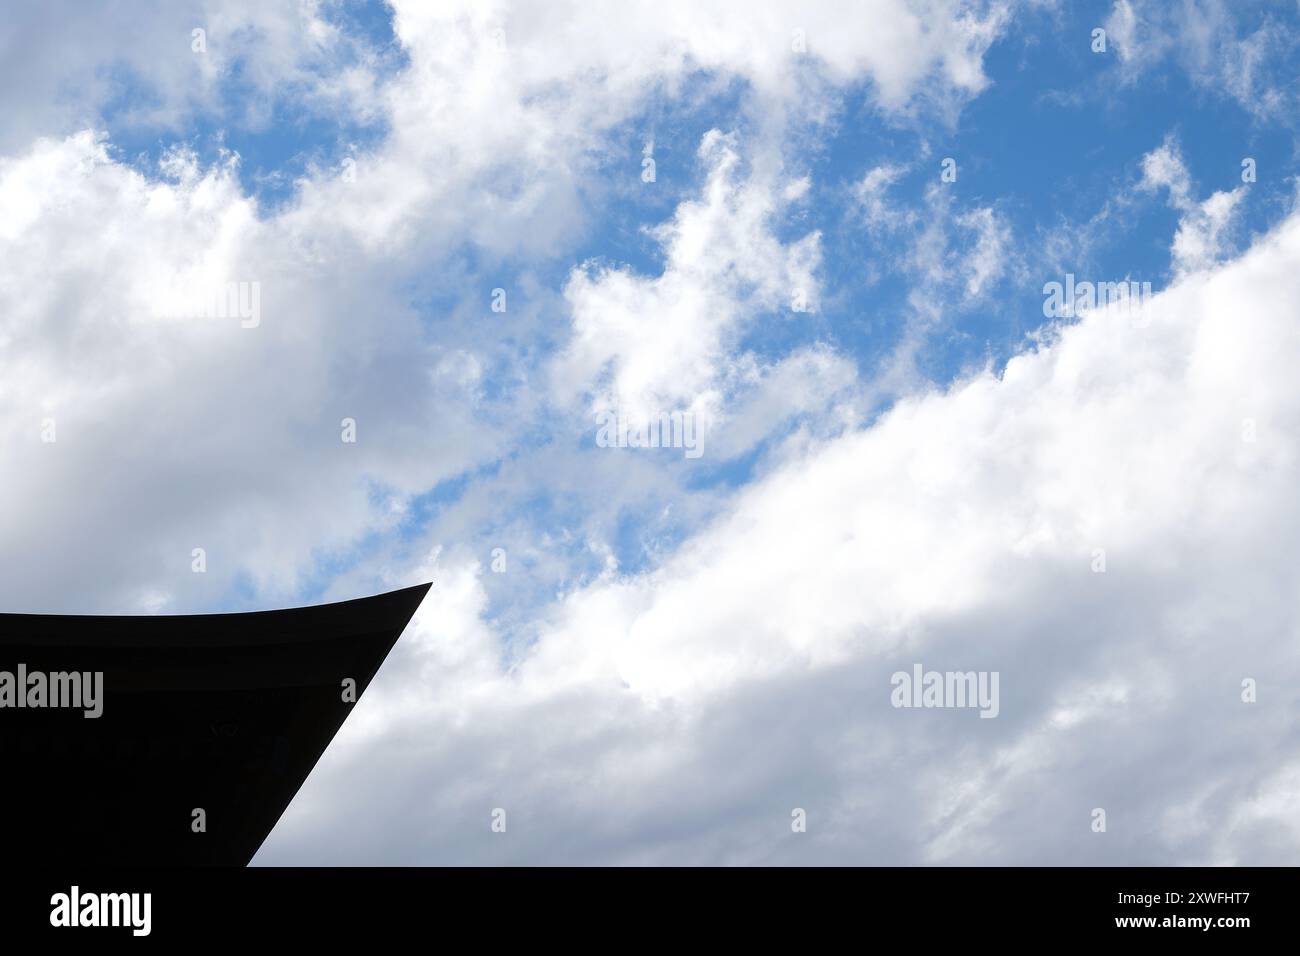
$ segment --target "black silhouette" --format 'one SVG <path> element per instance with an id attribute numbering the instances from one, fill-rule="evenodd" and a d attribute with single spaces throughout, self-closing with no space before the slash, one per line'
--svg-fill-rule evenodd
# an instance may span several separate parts
<path id="1" fill-rule="evenodd" d="M 426 584 L 378 596 L 336 604 L 278 611 L 202 616 L 107 617 L 0 614 L 0 819 L 5 820 L 4 855 L 16 865 L 246 865 L 275 825 L 412 617 L 430 586 Z M 103 673 L 101 699 L 90 705 L 96 673 Z"/>

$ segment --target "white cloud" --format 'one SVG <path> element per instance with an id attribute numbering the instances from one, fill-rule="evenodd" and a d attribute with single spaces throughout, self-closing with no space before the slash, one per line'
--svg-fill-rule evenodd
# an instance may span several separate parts
<path id="1" fill-rule="evenodd" d="M 625 408 L 637 415 L 689 408 L 708 416 L 718 411 L 724 367 L 746 322 L 759 312 L 790 312 L 797 299 L 805 311 L 815 311 L 818 285 L 814 272 L 821 255 L 816 231 L 787 246 L 772 236 L 772 225 L 785 203 L 782 186 L 758 174 L 743 179 L 733 140 L 715 130 L 704 136 L 699 158 L 710 169 L 701 200 L 681 204 L 672 220 L 652 233 L 666 250 L 663 274 L 649 279 L 619 268 L 588 266 L 572 273 L 565 290 L 573 311 L 573 338 L 555 368 L 554 378 L 562 400 L 592 392 L 592 408 Z"/>
<path id="2" fill-rule="evenodd" d="M 1142 32 L 1139 28 L 1137 15 L 1130 0 L 1117 0 L 1110 15 L 1104 24 L 1108 42 L 1113 45 L 1121 60 L 1126 63 L 1140 59 L 1143 52 L 1143 39 Z"/>
<path id="3" fill-rule="evenodd" d="M 1176 5 L 1155 0 L 1116 0 L 1103 26 L 1121 64 L 1120 81 L 1127 86 L 1135 83 L 1165 62 L 1172 59 L 1200 89 L 1228 96 L 1256 119 L 1288 122 L 1295 105 L 1290 74 L 1283 57 L 1295 44 L 1287 28 L 1265 14 L 1258 27 L 1248 32 L 1243 22 L 1254 15 L 1255 7 L 1216 0 L 1186 0 Z"/>
<path id="4" fill-rule="evenodd" d="M 1191 177 L 1183 161 L 1176 141 L 1168 138 L 1161 146 L 1144 156 L 1142 165 L 1143 173 L 1140 188 L 1147 190 L 1167 189 L 1169 205 L 1182 213 L 1172 248 L 1172 260 L 1175 273 L 1180 274 L 1212 266 L 1226 252 L 1238 205 L 1245 195 L 1246 187 L 1242 185 L 1231 191 L 1218 191 L 1202 202 L 1196 202 L 1192 195 Z"/>
<path id="5" fill-rule="evenodd" d="M 949 305 L 968 305 L 986 295 L 995 283 L 1012 269 L 1015 256 L 1010 225 L 996 207 L 971 204 L 962 205 L 948 184 L 932 181 L 923 192 L 924 206 L 911 206 L 890 197 L 890 190 L 910 171 L 907 165 L 886 163 L 869 169 L 862 179 L 852 186 L 851 193 L 864 225 L 877 240 L 888 266 L 916 277 L 919 288 L 915 301 L 930 318 L 935 318 Z"/>
<path id="6" fill-rule="evenodd" d="M 954 334 L 959 316 L 988 307 L 997 301 L 994 292 L 1006 281 L 1023 274 L 1025 253 L 1017 246 L 1009 219 L 997 206 L 963 200 L 953 184 L 939 181 L 939 164 L 928 165 L 919 173 L 912 164 L 886 163 L 872 167 L 850 188 L 853 216 L 862 223 L 872 240 L 872 254 L 862 265 L 871 284 L 885 273 L 904 276 L 909 283 L 902 333 L 893 350 L 876 371 L 874 386 L 879 395 L 893 396 L 926 380 L 917 367 L 925 345 L 939 334 Z M 918 202 L 909 203 L 893 193 L 908 174 L 930 176 Z"/>
<path id="7" fill-rule="evenodd" d="M 10 493 L 35 504 L 6 518 L 4 548 L 12 571 L 2 585 L 7 606 L 41 610 L 71 598 L 81 610 L 126 609 L 168 592 L 186 602 L 215 603 L 242 574 L 271 593 L 294 592 L 318 556 L 346 549 L 365 532 L 393 523 L 392 503 L 492 453 L 492 430 L 475 422 L 475 381 L 458 366 L 442 367 L 438 349 L 422 342 L 416 317 L 401 302 L 342 273 L 286 255 L 286 236 L 244 197 L 230 165 L 203 170 L 179 153 L 166 164 L 174 180 L 151 180 L 111 160 L 102 140 L 86 132 L 61 141 L 40 140 L 26 156 L 0 161 L 0 341 L 4 341 L 6 373 L 0 380 L 6 448 L 0 478 Z M 238 318 L 180 318 L 156 314 L 158 287 L 208 289 L 239 282 L 259 284 L 260 324 L 246 329 Z M 340 423 L 345 416 L 359 421 L 358 444 L 342 444 Z M 190 573 L 191 550 L 207 549 L 209 574 Z M 48 572 L 53 566 L 88 583 L 69 597 L 65 577 Z M 41 441 L 46 419 L 55 422 L 54 443 Z"/>
<path id="8" fill-rule="evenodd" d="M 840 92 L 868 83 L 876 106 L 894 116 L 931 109 L 948 116 L 985 86 L 981 59 L 1008 19 L 1006 4 L 887 0 L 847 5 L 829 0 L 788 6 L 737 2 L 667 5 L 649 0 L 621 4 L 617 18 L 587 3 L 564 3 L 546 8 L 501 0 L 458 4 L 395 3 L 395 31 L 413 66 L 383 87 L 384 113 L 392 129 L 382 151 L 358 158 L 357 183 L 313 182 L 304 189 L 301 214 L 312 219 L 331 213 L 367 245 L 425 255 L 442 253 L 450 236 L 499 252 L 551 253 L 585 223 L 585 198 L 608 187 L 609 133 L 637 113 L 680 96 L 692 78 L 742 82 L 750 109 L 775 155 L 789 127 L 824 123 L 835 113 Z M 623 159 L 628 184 L 640 176 L 640 151 Z M 795 52 L 797 30 L 806 42 L 805 53 Z"/>
<path id="9" fill-rule="evenodd" d="M 879 230 L 895 228 L 906 213 L 891 204 L 887 195 L 888 189 L 906 173 L 906 167 L 895 164 L 884 164 L 870 168 L 862 179 L 852 187 L 853 198 L 861 209 L 864 221 L 870 229 Z"/>
<path id="10" fill-rule="evenodd" d="M 23 149 L 36 135 L 57 136 L 97 124 L 103 110 L 111 110 L 122 129 L 176 129 L 206 115 L 235 125 L 265 128 L 276 103 L 292 98 L 298 109 L 370 121 L 378 54 L 331 23 L 332 5 L 317 2 L 232 4 L 205 0 L 145 0 L 129 9 L 52 0 L 43 4 L 14 6 L 0 24 L 0 105 L 7 120 L 0 132 L 0 153 Z M 194 30 L 203 30 L 204 51 L 196 52 Z M 224 95 L 232 85 L 239 91 L 236 103 Z"/>
<path id="11" fill-rule="evenodd" d="M 326 759 L 317 790 L 361 826 L 340 843 L 323 847 L 314 828 L 292 813 L 264 851 L 263 861 L 402 858 L 445 861 L 793 862 L 1108 863 L 1254 862 L 1286 859 L 1298 849 L 1273 755 L 1285 749 L 1299 668 L 1290 650 L 1300 522 L 1292 491 L 1300 464 L 1300 402 L 1292 385 L 1300 338 L 1284 304 L 1299 294 L 1300 217 L 1293 217 L 1235 262 L 1184 277 L 1154 299 L 1140 325 L 1121 309 L 1094 311 L 994 374 L 902 401 L 871 427 L 798 447 L 656 570 L 630 577 L 612 576 L 570 594 L 525 657 L 397 720 L 390 737 Z M 932 668 L 1001 672 L 1000 718 L 890 708 L 889 673 L 919 660 Z M 469 624 L 477 608 L 460 570 L 453 603 L 421 612 L 415 644 L 472 631 L 483 655 L 493 638 Z M 521 824 L 508 843 L 476 838 L 475 820 L 504 805 Z M 791 806 L 811 806 L 809 841 L 782 839 Z M 398 849 L 373 818 L 412 820 Z M 1260 703 L 1241 702 L 1240 680 L 1260 680 Z M 397 667 L 382 676 L 396 694 L 410 679 Z M 1108 833 L 1092 833 L 1090 812 L 1107 809 Z M 1096 548 L 1107 551 L 1107 572 L 1092 572 Z M 453 727 L 438 714 L 464 707 Z M 383 778 L 384 792 L 355 782 Z"/>

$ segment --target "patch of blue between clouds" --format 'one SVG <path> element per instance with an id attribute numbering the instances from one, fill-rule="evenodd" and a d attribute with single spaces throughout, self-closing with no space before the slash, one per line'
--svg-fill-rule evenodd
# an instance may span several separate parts
<path id="1" fill-rule="evenodd" d="M 204 169 L 221 161 L 230 152 L 239 154 L 238 175 L 244 192 L 257 200 L 260 216 L 273 215 L 293 199 L 298 181 L 316 168 L 336 168 L 348 157 L 362 154 L 380 145 L 388 131 L 381 123 L 361 124 L 347 115 L 317 112 L 303 101 L 300 90 L 274 90 L 268 97 L 252 88 L 246 76 L 247 62 L 237 56 L 217 89 L 220 112 L 193 111 L 182 128 L 155 128 L 138 119 L 159 103 L 159 96 L 125 68 L 115 67 L 106 72 L 115 94 L 102 109 L 102 122 L 110 131 L 114 155 L 152 178 L 158 175 L 158 161 L 177 144 L 193 151 Z M 408 62 L 393 33 L 391 8 L 378 0 L 360 0 L 354 3 L 326 4 L 321 14 L 351 37 L 364 40 L 387 76 L 399 72 Z"/>

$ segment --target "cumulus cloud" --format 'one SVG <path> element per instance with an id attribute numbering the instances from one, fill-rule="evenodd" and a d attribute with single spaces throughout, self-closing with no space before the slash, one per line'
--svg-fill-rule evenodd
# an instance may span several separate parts
<path id="1" fill-rule="evenodd" d="M 1176 274 L 1201 269 L 1214 264 L 1226 251 L 1239 204 L 1247 192 L 1244 184 L 1231 191 L 1217 191 L 1203 201 L 1197 203 L 1192 196 L 1192 182 L 1176 141 L 1168 138 L 1162 145 L 1143 157 L 1140 188 L 1149 191 L 1167 190 L 1169 206 L 1182 213 L 1172 248 L 1172 264 Z"/>
<path id="2" fill-rule="evenodd" d="M 215 603 L 240 579 L 273 593 L 297 591 L 324 555 L 347 549 L 370 529 L 393 525 L 405 497 L 491 453 L 491 430 L 475 423 L 475 375 L 424 344 L 411 309 L 311 262 L 284 259 L 284 236 L 243 196 L 230 164 L 199 172 L 193 161 L 173 155 L 167 165 L 173 177 L 154 180 L 111 160 L 103 140 L 87 132 L 59 141 L 41 140 L 24 156 L 0 161 L 0 237 L 4 266 L 0 335 L 5 343 L 7 373 L 0 382 L 8 453 L 0 467 L 5 487 L 34 506 L 7 515 L 5 546 L 12 570 L 3 584 L 6 605 L 48 611 L 71 599 L 81 611 L 156 606 L 158 602 Z M 203 309 L 211 294 L 233 289 L 248 307 L 256 288 L 258 314 Z M 191 574 L 191 552 L 198 547 L 208 552 L 208 575 Z M 53 566 L 93 584 L 71 595 Z M 360 423 L 357 444 L 341 442 L 343 418 Z M 435 414 L 441 426 L 435 432 L 420 424 Z M 179 298 L 158 297 L 159 289 L 181 289 Z"/>
<path id="3" fill-rule="evenodd" d="M 1290 776 L 1269 757 L 1284 747 L 1298 666 L 1284 636 L 1292 634 L 1298 511 L 1292 506 L 1300 406 L 1291 383 L 1300 337 L 1277 303 L 1300 293 L 1292 263 L 1300 248 L 1300 218 L 1294 216 L 1233 263 L 1187 276 L 1154 299 L 1142 324 L 1120 309 L 1096 310 L 1005 367 L 899 403 L 874 425 L 790 450 L 779 467 L 737 496 L 733 505 L 653 572 L 599 581 L 568 596 L 529 652 L 507 670 L 491 665 L 493 636 L 475 624 L 482 592 L 467 568 L 446 568 L 450 588 L 420 613 L 404 666 L 384 673 L 392 737 L 354 739 L 325 759 L 318 792 L 360 827 L 326 846 L 308 817 L 293 812 L 262 853 L 263 861 L 352 859 L 673 862 L 1212 863 L 1282 861 L 1297 851 Z M 888 704 L 890 673 L 918 661 L 937 669 L 1000 671 L 1003 698 L 998 720 L 978 720 L 973 713 L 894 710 Z M 474 823 L 491 805 L 511 808 L 518 825 L 508 846 Z M 820 836 L 808 842 L 780 838 L 792 807 L 806 807 Z M 397 816 L 412 822 L 398 847 L 380 821 Z M 1241 702 L 1242 679 L 1260 681 L 1261 704 Z M 1092 833 L 1090 813 L 1107 809 L 1108 833 Z M 446 655 L 467 663 L 446 675 Z"/>
<path id="4" fill-rule="evenodd" d="M 733 141 L 716 130 L 705 135 L 699 153 L 709 172 L 701 201 L 681 204 L 672 220 L 652 233 L 665 249 L 665 269 L 657 278 L 640 277 L 620 268 L 588 266 L 572 273 L 565 293 L 573 312 L 573 338 L 554 370 L 562 399 L 576 390 L 590 394 L 595 408 L 626 408 L 638 415 L 652 415 L 667 409 L 690 408 L 705 415 L 717 412 L 726 358 L 732 354 L 744 321 L 764 312 L 814 311 L 816 307 L 819 236 L 815 231 L 787 245 L 772 236 L 771 221 L 780 213 L 783 195 L 773 182 L 757 177 L 743 181 Z"/>
<path id="5" fill-rule="evenodd" d="M 303 214 L 314 217 L 329 208 L 365 242 L 423 255 L 445 253 L 448 237 L 455 236 L 495 250 L 541 254 L 570 238 L 584 221 L 585 200 L 608 178 L 608 135 L 647 107 L 682 97 L 692 81 L 740 84 L 756 124 L 777 140 L 791 126 L 826 124 L 838 109 L 837 92 L 866 84 L 879 108 L 894 116 L 931 110 L 947 116 L 986 85 L 981 58 L 1008 21 L 1006 4 L 887 0 L 849 5 L 823 0 L 792 8 L 736 2 L 668 5 L 640 0 L 622 5 L 617 19 L 591 4 L 569 1 L 543 10 L 530 3 L 498 1 L 456 4 L 394 3 L 394 29 L 411 65 L 383 86 L 384 115 L 391 129 L 382 151 L 357 157 L 356 183 L 312 182 L 303 190 Z M 629 178 L 640 173 L 640 156 L 626 159 Z"/>

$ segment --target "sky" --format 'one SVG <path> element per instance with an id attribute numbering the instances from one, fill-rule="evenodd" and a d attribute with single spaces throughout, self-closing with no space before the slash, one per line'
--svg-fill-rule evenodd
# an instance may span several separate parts
<path id="1" fill-rule="evenodd" d="M 761 2 L 563 2 L 147 2 L 16 4 L 0 29 L 0 594 L 6 612 L 206 614 L 344 600 L 432 580 L 424 606 L 254 862 L 258 864 L 1279 864 L 1300 854 L 1300 388 L 1300 214 L 1297 209 L 1300 5 L 1226 0 Z M 998 675 L 997 708 L 899 706 L 895 678 L 914 670 Z M 1051 308 L 1051 289 L 1121 283 L 1131 296 Z M 659 448 L 617 439 L 661 419 L 677 424 Z"/>

